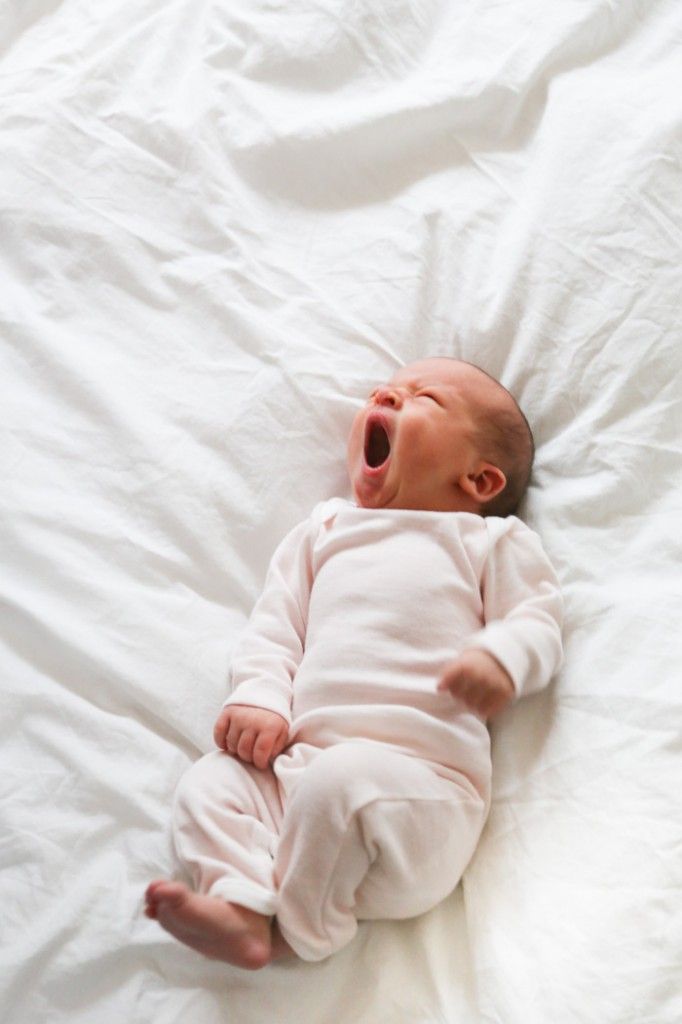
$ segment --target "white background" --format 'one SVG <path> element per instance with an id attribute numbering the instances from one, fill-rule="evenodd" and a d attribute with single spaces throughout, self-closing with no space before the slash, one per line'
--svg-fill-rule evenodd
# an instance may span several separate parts
<path id="1" fill-rule="evenodd" d="M 2 733 L 0 873 L 2 1016 L 17 1024 L 175 1024 L 180 1021 L 294 1024 L 675 1024 L 680 1006 L 680 640 L 680 348 L 682 9 L 676 0 L 509 0 L 108 0 L 6 0 L 0 6 L 0 318 Z M 519 704 L 494 725 L 494 804 L 484 839 L 458 892 L 416 922 L 364 924 L 353 944 L 326 964 L 276 966 L 254 976 L 213 963 L 176 943 L 140 913 L 146 882 L 176 870 L 169 835 L 170 800 L 180 773 L 211 746 L 211 724 L 225 696 L 228 655 L 258 593 L 275 543 L 321 498 L 347 494 L 345 437 L 359 401 L 402 362 L 443 352 L 477 362 L 513 389 L 534 425 L 539 457 L 524 516 L 540 533 L 562 579 L 567 607 L 565 668 L 550 689 Z"/>

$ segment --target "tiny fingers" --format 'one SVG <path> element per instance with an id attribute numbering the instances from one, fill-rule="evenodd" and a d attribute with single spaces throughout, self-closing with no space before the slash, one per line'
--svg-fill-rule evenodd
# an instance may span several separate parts
<path id="1" fill-rule="evenodd" d="M 289 728 L 285 725 L 281 731 L 276 744 L 276 749 L 275 753 L 278 754 L 280 753 L 287 747 L 289 739 Z"/>
<path id="2" fill-rule="evenodd" d="M 264 730 L 258 738 L 253 749 L 253 762 L 256 767 L 262 770 L 268 767 L 271 762 L 284 748 L 286 744 L 288 733 L 287 728 L 276 730 Z"/>
<path id="3" fill-rule="evenodd" d="M 437 687 L 438 691 L 449 691 L 455 696 L 467 681 L 467 675 L 460 666 L 452 666 L 444 673 L 439 682 Z"/>
<path id="4" fill-rule="evenodd" d="M 475 686 L 470 684 L 465 684 L 451 692 L 453 697 L 460 700 L 472 709 L 478 710 L 478 705 L 480 701 L 480 694 Z"/>
<path id="5" fill-rule="evenodd" d="M 288 744 L 288 728 L 281 729 L 277 735 L 274 742 L 270 757 L 272 760 L 280 754 Z"/>
<path id="6" fill-rule="evenodd" d="M 224 709 L 216 721 L 213 732 L 214 741 L 219 748 L 225 750 L 227 746 L 227 730 L 229 719 L 229 709 Z"/>
<path id="7" fill-rule="evenodd" d="M 448 668 L 438 684 L 437 689 L 441 692 L 447 691 L 453 699 L 461 701 L 470 709 L 480 714 L 483 694 L 477 680 L 473 678 L 464 665 L 457 664 Z"/>
<path id="8" fill-rule="evenodd" d="M 214 729 L 214 737 L 217 745 L 227 753 L 246 763 L 252 763 L 258 768 L 266 768 L 268 764 L 286 745 L 289 727 L 283 716 L 265 709 L 234 705 L 225 709 L 216 722 Z"/>
<path id="9" fill-rule="evenodd" d="M 241 733 L 237 742 L 236 753 L 239 758 L 246 762 L 252 762 L 254 746 L 257 736 L 256 728 L 245 728 Z"/>
<path id="10" fill-rule="evenodd" d="M 461 701 L 470 710 L 485 719 L 495 716 L 511 702 L 508 693 L 502 693 L 493 688 L 483 685 L 476 681 L 464 677 L 453 683 L 442 683 L 438 685 L 438 690 L 447 690 L 453 699 Z"/>
<path id="11" fill-rule="evenodd" d="M 231 719 L 229 722 L 225 738 L 225 745 L 224 749 L 229 753 L 236 755 L 239 741 L 243 728 L 236 719 Z"/>
<path id="12" fill-rule="evenodd" d="M 270 731 L 263 731 L 257 738 L 253 751 L 253 762 L 256 768 L 263 770 L 268 767 L 269 762 L 273 753 L 274 739 L 274 734 Z"/>

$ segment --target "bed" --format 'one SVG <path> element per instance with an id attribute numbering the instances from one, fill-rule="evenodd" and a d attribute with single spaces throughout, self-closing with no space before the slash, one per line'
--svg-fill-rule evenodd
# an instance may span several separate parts
<path id="1" fill-rule="evenodd" d="M 575 0 L 549 8 L 540 0 L 336 0 L 131 0 L 95 5 L 82 0 L 7 0 L 0 11 L 0 337 L 2 341 L 2 829 L 0 867 L 2 1017 L 13 1024 L 177 1024 L 319 1024 L 676 1024 L 682 1017 L 680 686 L 681 359 L 680 326 L 682 11 L 676 0 Z M 456 893 L 415 921 L 364 923 L 350 947 L 321 964 L 286 963 L 253 975 L 201 958 L 141 914 L 147 881 L 178 872 L 170 838 L 170 801 L 182 771 L 212 746 L 211 725 L 225 697 L 229 659 L 279 539 L 320 499 L 349 495 L 344 465 L 345 434 L 368 389 L 408 361 L 438 353 L 471 360 L 498 377 L 517 396 L 534 426 L 538 461 L 522 515 L 540 533 L 562 581 L 566 605 L 565 664 L 548 689 L 515 705 L 491 725 L 494 765 L 493 807 L 480 845 Z"/>

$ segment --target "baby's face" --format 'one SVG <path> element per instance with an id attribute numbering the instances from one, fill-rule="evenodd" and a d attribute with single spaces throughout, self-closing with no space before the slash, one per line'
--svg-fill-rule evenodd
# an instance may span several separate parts
<path id="1" fill-rule="evenodd" d="M 360 506 L 446 511 L 478 511 L 481 504 L 478 488 L 482 485 L 481 473 L 500 472 L 481 459 L 477 449 L 475 420 L 473 413 L 486 385 L 485 375 L 467 364 L 445 359 L 429 359 L 401 368 L 386 385 L 373 389 L 365 406 L 355 417 L 349 438 L 347 464 L 355 498 Z M 498 490 L 505 485 L 503 476 Z"/>

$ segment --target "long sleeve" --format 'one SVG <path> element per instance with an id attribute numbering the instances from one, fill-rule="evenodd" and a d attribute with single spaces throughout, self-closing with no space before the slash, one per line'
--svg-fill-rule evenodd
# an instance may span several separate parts
<path id="1" fill-rule="evenodd" d="M 483 571 L 481 584 L 485 626 L 468 639 L 466 647 L 484 649 L 496 658 L 511 676 L 518 697 L 538 691 L 546 685 L 559 668 L 562 660 L 561 630 L 563 613 L 563 604 L 557 578 L 536 534 L 515 517 L 488 524 L 492 545 Z"/>
<path id="2" fill-rule="evenodd" d="M 293 679 L 303 655 L 310 593 L 312 584 L 311 549 L 313 538 L 313 522 L 309 518 L 287 534 L 274 553 L 268 571 L 263 591 L 255 605 L 246 628 L 233 652 L 230 668 L 231 694 L 224 706 L 235 704 L 255 706 L 278 713 L 290 723 Z"/>

